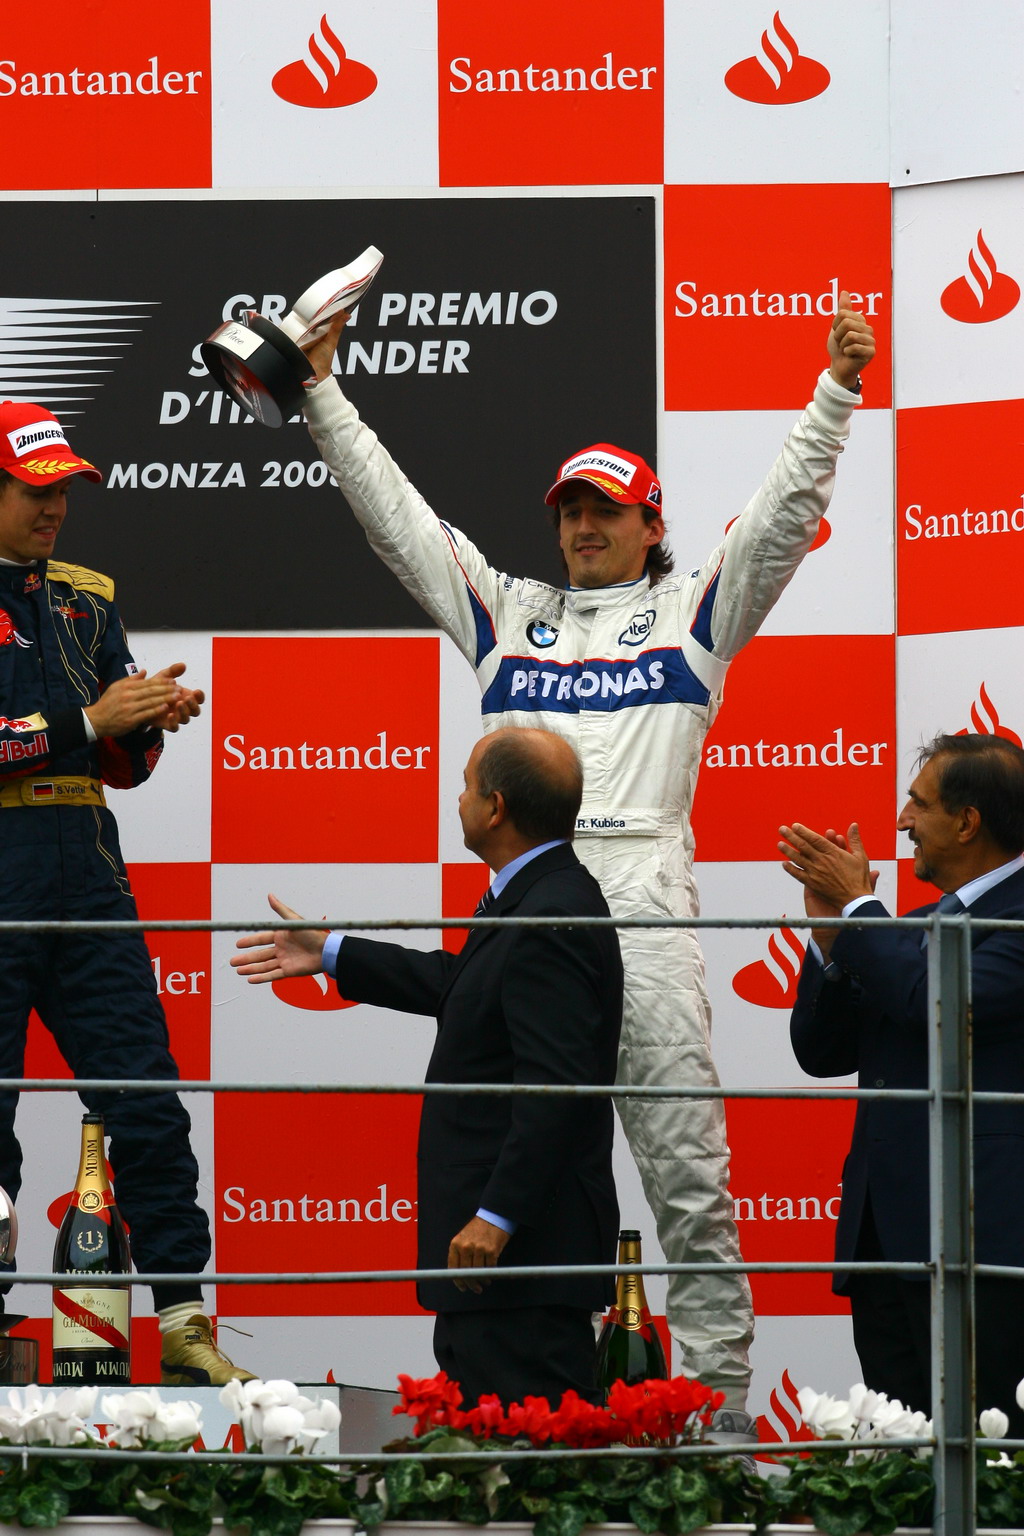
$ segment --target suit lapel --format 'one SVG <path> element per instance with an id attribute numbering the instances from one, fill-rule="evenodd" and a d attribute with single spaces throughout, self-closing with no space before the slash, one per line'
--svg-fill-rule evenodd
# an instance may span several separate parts
<path id="1" fill-rule="evenodd" d="M 551 849 L 532 860 L 513 877 L 501 891 L 488 913 L 487 917 L 502 917 L 515 911 L 527 893 L 538 880 L 555 871 L 571 868 L 579 862 L 569 843 Z M 475 957 L 484 946 L 503 936 L 500 927 L 471 930 L 467 941 L 452 967 L 447 984 L 441 997 L 441 1004 L 471 957 Z"/>

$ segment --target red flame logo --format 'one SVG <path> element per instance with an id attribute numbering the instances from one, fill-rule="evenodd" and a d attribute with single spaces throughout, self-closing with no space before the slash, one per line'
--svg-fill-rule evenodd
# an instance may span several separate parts
<path id="1" fill-rule="evenodd" d="M 770 959 L 756 961 L 742 968 L 733 979 L 733 990 L 742 999 L 759 1006 L 774 1008 L 792 1008 L 796 999 L 797 985 L 806 947 L 791 929 L 784 926 L 779 930 L 782 943 L 774 933 L 769 936 L 767 948 Z"/>
<path id="2" fill-rule="evenodd" d="M 795 40 L 782 23 L 777 10 L 770 28 L 763 32 L 758 53 L 731 66 L 723 80 L 730 93 L 756 104 L 775 105 L 792 104 L 809 100 L 823 93 L 830 83 L 830 73 L 824 65 L 801 54 Z"/>
<path id="3" fill-rule="evenodd" d="M 27 641 L 19 634 L 7 612 L 0 608 L 0 647 L 14 644 L 22 648 L 29 648 L 31 642 Z"/>
<path id="4" fill-rule="evenodd" d="M 787 1370 L 784 1369 L 779 1388 L 774 1388 L 770 1395 L 768 1413 L 758 1417 L 758 1437 L 762 1442 L 812 1441 L 816 1438 L 803 1422 L 800 1410 L 798 1393 Z"/>
<path id="5" fill-rule="evenodd" d="M 979 228 L 975 243 L 968 257 L 966 272 L 948 285 L 941 295 L 941 308 L 951 319 L 968 324 L 987 323 L 1002 318 L 1016 307 L 1021 295 L 1020 286 L 1012 277 L 998 270 L 996 261 Z"/>
<path id="6" fill-rule="evenodd" d="M 828 542 L 832 535 L 832 530 L 827 518 L 823 516 L 819 524 L 818 530 L 813 541 L 809 547 L 808 553 L 815 551 Z M 726 526 L 725 530 L 726 534 L 739 518 L 732 518 Z"/>
<path id="7" fill-rule="evenodd" d="M 272 990 L 276 996 L 290 1006 L 311 1011 L 333 1011 L 355 1006 L 354 1002 L 342 998 L 335 987 L 323 974 L 312 976 L 301 976 L 282 979 L 272 982 Z"/>
<path id="8" fill-rule="evenodd" d="M 309 108 L 337 108 L 355 104 L 369 97 L 377 87 L 377 75 L 367 65 L 349 59 L 343 45 L 329 25 L 325 13 L 318 28 L 309 38 L 307 56 L 283 67 L 273 77 L 272 88 L 279 97 L 294 105 Z"/>
<path id="9" fill-rule="evenodd" d="M 979 691 L 979 700 L 972 704 L 970 714 L 971 721 L 975 732 L 979 734 L 990 734 L 1002 737 L 1019 746 L 1024 746 L 1020 737 L 1008 727 L 1002 725 L 1000 718 L 983 682 Z M 969 733 L 965 726 L 957 735 L 965 735 Z M 986 713 L 983 717 L 982 710 Z"/>

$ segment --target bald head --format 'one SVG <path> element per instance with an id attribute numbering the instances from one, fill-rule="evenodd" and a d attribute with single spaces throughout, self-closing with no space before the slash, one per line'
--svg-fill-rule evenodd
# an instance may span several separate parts
<path id="1" fill-rule="evenodd" d="M 504 727 L 478 742 L 470 761 L 475 767 L 478 792 L 485 796 L 501 793 L 506 815 L 520 837 L 534 844 L 573 836 L 582 796 L 582 769 L 574 748 L 565 739 L 551 732 L 532 728 Z"/>

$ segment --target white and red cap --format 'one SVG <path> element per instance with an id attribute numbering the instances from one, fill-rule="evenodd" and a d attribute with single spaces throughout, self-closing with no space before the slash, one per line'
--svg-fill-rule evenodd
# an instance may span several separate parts
<path id="1" fill-rule="evenodd" d="M 660 513 L 662 509 L 662 493 L 659 480 L 644 460 L 626 450 L 603 442 L 586 448 L 565 461 L 560 467 L 556 481 L 545 497 L 547 506 L 557 506 L 565 486 L 576 479 L 590 482 L 614 500 L 622 503 L 643 504 Z"/>
<path id="2" fill-rule="evenodd" d="M 102 473 L 74 451 L 67 441 L 63 428 L 55 416 L 41 406 L 4 400 L 0 405 L 0 468 L 25 483 L 36 486 L 46 485 L 71 475 L 80 474 L 95 482 L 102 482 Z"/>

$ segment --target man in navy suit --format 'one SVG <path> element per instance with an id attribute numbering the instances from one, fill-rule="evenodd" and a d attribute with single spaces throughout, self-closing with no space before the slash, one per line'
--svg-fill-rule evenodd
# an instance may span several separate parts
<path id="1" fill-rule="evenodd" d="M 918 1088 L 928 1085 L 927 951 L 919 931 L 815 929 L 802 972 L 790 1030 L 797 1059 L 808 1074 L 824 1077 L 857 1072 L 861 1087 Z M 938 735 L 924 750 L 897 826 L 911 837 L 915 875 L 960 900 L 942 909 L 967 910 L 976 918 L 1024 919 L 1024 750 L 998 735 Z M 882 1258 L 894 1261 L 930 1260 L 927 1104 L 861 1100 L 846 1163 L 836 1241 L 836 1261 Z M 836 1273 L 832 1287 L 851 1299 L 855 1342 L 867 1385 L 931 1413 L 930 1286 L 922 1279 Z M 977 1090 L 1024 1092 L 1024 932 L 972 929 L 973 1086 Z M 978 1263 L 1024 1266 L 1024 1109 L 1018 1104 L 976 1104 L 974 1112 L 975 1254 Z M 786 870 L 803 884 L 809 916 L 887 915 L 873 895 L 874 879 L 855 824 L 844 837 L 796 826 L 780 828 Z M 1000 1407 L 1010 1415 L 1010 1435 L 1024 1436 L 1024 1415 L 1015 1403 L 1015 1387 L 1024 1375 L 1024 1282 L 983 1276 L 976 1281 L 976 1384 L 978 1408 Z M 934 902 L 910 915 L 931 913 Z"/>
<path id="2" fill-rule="evenodd" d="M 560 1277 L 556 1270 L 537 1278 L 492 1282 L 481 1271 L 498 1265 L 613 1264 L 619 1215 L 611 1167 L 613 1122 L 610 1098 L 445 1094 L 424 1099 L 418 1148 L 418 1266 L 452 1271 L 452 1279 L 420 1283 L 419 1302 L 437 1313 L 433 1345 L 439 1365 L 460 1382 L 467 1402 L 494 1392 L 507 1403 L 533 1393 L 557 1402 L 568 1388 L 596 1401 L 593 1311 L 602 1309 L 615 1293 L 610 1276 Z M 614 928 L 502 927 L 474 930 L 459 956 L 351 937 L 285 930 L 243 937 L 233 964 L 254 983 L 323 971 L 335 976 L 344 998 L 436 1017 L 439 1032 L 426 1075 L 427 1083 L 613 1084 L 622 1005 L 622 964 Z M 466 845 L 496 872 L 481 907 L 488 916 L 609 916 L 600 888 L 570 847 L 582 793 L 582 772 L 574 749 L 564 738 L 537 729 L 505 728 L 478 741 L 467 765 L 459 809 Z M 271 895 L 273 909 L 286 919 L 298 916 Z"/>

